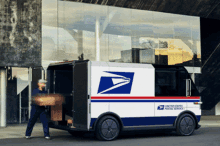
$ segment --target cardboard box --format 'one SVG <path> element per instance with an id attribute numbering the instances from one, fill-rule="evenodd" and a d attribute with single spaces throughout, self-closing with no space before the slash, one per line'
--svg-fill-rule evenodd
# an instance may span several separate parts
<path id="1" fill-rule="evenodd" d="M 60 105 L 51 106 L 51 120 L 54 121 L 62 121 L 62 104 Z"/>
<path id="2" fill-rule="evenodd" d="M 64 103 L 64 97 L 62 95 L 58 94 L 52 94 L 48 95 L 48 96 L 56 98 L 55 99 L 55 104 L 58 105 L 56 104 L 62 105 L 60 104 Z"/>
<path id="3" fill-rule="evenodd" d="M 48 94 L 50 95 L 40 96 L 35 97 L 36 104 L 38 104 L 40 106 L 49 106 L 62 105 L 62 104 L 64 101 L 64 97 L 62 95 L 58 94 Z"/>
<path id="4" fill-rule="evenodd" d="M 35 100 L 37 105 L 42 106 L 55 106 L 56 102 L 55 98 L 53 97 L 36 97 Z"/>
<path id="5" fill-rule="evenodd" d="M 62 104 L 64 101 L 64 97 L 62 95 L 58 94 L 48 94 L 50 95 L 39 96 L 35 97 L 36 104 L 38 104 L 40 106 L 51 106 L 51 120 L 54 121 L 62 121 Z"/>

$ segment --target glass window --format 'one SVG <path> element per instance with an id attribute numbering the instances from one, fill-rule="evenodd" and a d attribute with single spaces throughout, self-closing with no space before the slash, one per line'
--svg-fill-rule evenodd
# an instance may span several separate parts
<path id="1" fill-rule="evenodd" d="M 200 33 L 199 19 L 191 16 L 185 16 L 165 13 L 130 9 L 96 5 L 66 1 L 44 0 L 42 3 L 42 24 L 43 29 L 42 34 L 42 58 L 43 62 L 54 60 L 59 61 L 64 59 L 73 60 L 78 60 L 78 58 L 82 53 L 84 58 L 93 61 L 98 60 L 96 55 L 100 54 L 99 59 L 101 61 L 120 62 L 129 63 L 134 62 L 170 65 L 174 65 L 179 64 L 187 66 L 200 66 L 201 58 Z M 137 53 L 132 53 L 132 49 L 136 49 Z M 96 34 L 100 34 L 97 38 Z"/>
<path id="2" fill-rule="evenodd" d="M 167 71 L 157 70 L 155 74 L 155 95 L 158 96 L 173 96 L 178 95 L 177 84 L 176 75 L 176 71 Z"/>
<path id="3" fill-rule="evenodd" d="M 108 24 L 104 32 L 104 33 L 108 34 L 108 44 L 109 54 L 108 52 L 109 57 L 109 61 L 114 62 L 124 62 L 131 63 L 132 61 L 132 55 L 131 50 L 132 46 L 131 37 L 132 33 L 131 16 L 131 9 L 118 8 L 112 7 L 108 7 L 109 13 L 108 11 L 108 16 L 109 20 Z"/>
<path id="4" fill-rule="evenodd" d="M 186 71 L 179 71 L 178 78 L 179 83 L 178 86 L 178 90 L 179 96 L 186 96 L 186 79 L 190 78 L 189 77 L 189 74 L 188 76 Z"/>
<path id="5" fill-rule="evenodd" d="M 195 18 L 191 20 L 192 36 L 192 42 L 191 40 L 192 46 L 192 50 L 194 53 L 194 65 L 192 66 L 200 67 L 201 65 L 201 47 L 200 32 L 200 18 Z"/>

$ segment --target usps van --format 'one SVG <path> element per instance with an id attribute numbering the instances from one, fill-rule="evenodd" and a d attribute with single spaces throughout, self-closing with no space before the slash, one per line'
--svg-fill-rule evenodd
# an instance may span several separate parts
<path id="1" fill-rule="evenodd" d="M 50 64 L 47 70 L 47 87 L 49 93 L 61 93 L 65 98 L 65 102 L 62 107 L 62 119 L 58 121 L 50 121 L 50 127 L 65 130 L 74 135 L 80 135 L 88 131 L 94 131 L 96 136 L 100 140 L 112 140 L 117 138 L 121 131 L 143 129 L 171 129 L 176 130 L 177 134 L 185 136 L 191 135 L 194 131 L 196 129 L 200 128 L 199 122 L 201 115 L 201 109 L 200 105 L 202 104 L 199 94 L 189 74 L 185 68 L 181 66 L 168 66 L 147 64 L 127 63 L 101 62 L 84 60 L 86 61 L 73 61 Z M 50 107 L 47 113 L 51 116 L 50 111 Z M 70 123 L 67 121 L 73 121 Z"/>

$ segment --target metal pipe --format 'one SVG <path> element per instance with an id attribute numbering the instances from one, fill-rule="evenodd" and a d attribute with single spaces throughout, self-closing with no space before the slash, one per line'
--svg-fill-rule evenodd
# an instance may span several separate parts
<path id="1" fill-rule="evenodd" d="M 29 119 L 30 119 L 31 105 L 31 96 L 32 90 L 31 92 L 32 86 L 31 84 L 32 80 L 32 71 L 31 67 L 29 67 L 28 72 L 28 76 L 29 90 L 29 105 L 28 106 L 29 110 L 28 108 L 29 114 Z"/>
<path id="2" fill-rule="evenodd" d="M 73 102 L 72 111 L 72 118 L 73 120 L 72 127 L 74 127 L 74 111 L 75 113 L 74 109 L 75 111 L 74 102 L 75 104 L 74 99 L 75 85 L 74 79 L 75 71 L 74 73 L 76 63 L 74 60 L 72 64 L 73 64 L 73 87 L 72 92 L 73 96 L 71 97 L 73 97 L 72 104 Z"/>
<path id="3" fill-rule="evenodd" d="M 45 70 L 41 69 L 41 79 L 44 79 L 44 71 Z"/>
<path id="4" fill-rule="evenodd" d="M 44 79 L 47 80 L 47 70 L 44 69 Z"/>
<path id="5" fill-rule="evenodd" d="M 21 91 L 19 94 L 19 122 L 21 125 L 21 107 L 22 109 L 21 104 Z"/>
<path id="6" fill-rule="evenodd" d="M 55 93 L 55 69 L 54 72 L 54 78 L 53 82 L 54 86 L 54 95 Z"/>
<path id="7" fill-rule="evenodd" d="M 0 114 L 1 118 L 1 123 L 0 127 L 6 127 L 6 94 L 7 84 L 6 84 L 7 82 L 6 77 L 7 79 L 6 73 L 6 69 L 1 69 L 0 74 L 1 72 L 1 116 Z"/>
<path id="8" fill-rule="evenodd" d="M 100 34 L 100 26 L 99 19 L 97 16 L 96 21 L 95 31 L 96 45 L 96 61 L 100 61 L 100 36 L 99 38 Z"/>

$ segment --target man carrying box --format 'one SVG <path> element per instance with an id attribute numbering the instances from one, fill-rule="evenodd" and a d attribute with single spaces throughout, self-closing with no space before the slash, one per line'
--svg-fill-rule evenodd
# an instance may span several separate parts
<path id="1" fill-rule="evenodd" d="M 32 138 L 30 137 L 34 126 L 38 118 L 39 116 L 42 124 L 43 124 L 44 136 L 46 139 L 50 140 L 49 129 L 48 122 L 45 111 L 45 106 L 40 106 L 36 104 L 36 102 L 35 97 L 38 96 L 46 95 L 45 87 L 46 81 L 42 79 L 41 78 L 38 82 L 38 88 L 34 89 L 32 93 L 32 97 L 31 112 L 30 118 L 27 126 L 26 133 L 26 138 L 28 139 Z"/>

